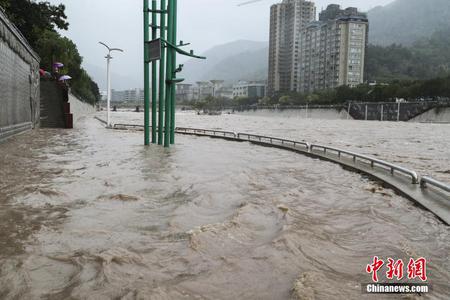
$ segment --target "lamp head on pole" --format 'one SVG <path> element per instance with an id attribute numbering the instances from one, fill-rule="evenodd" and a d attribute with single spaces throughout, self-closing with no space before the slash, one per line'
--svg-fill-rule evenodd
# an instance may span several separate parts
<path id="1" fill-rule="evenodd" d="M 123 52 L 125 51 L 119 48 L 112 48 L 110 47 L 106 44 L 102 42 L 99 42 L 99 44 L 100 44 L 107 48 L 108 52 L 109 52 L 108 56 L 110 56 L 110 53 L 114 51 Z M 110 58 L 112 58 L 111 56 Z"/>

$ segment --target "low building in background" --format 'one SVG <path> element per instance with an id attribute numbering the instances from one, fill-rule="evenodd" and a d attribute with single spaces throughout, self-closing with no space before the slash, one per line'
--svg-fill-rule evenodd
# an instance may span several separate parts
<path id="1" fill-rule="evenodd" d="M 212 97 L 214 92 L 214 88 L 212 83 L 207 81 L 202 81 L 200 82 L 196 82 L 196 85 L 193 90 L 194 98 L 196 100 L 202 100 L 209 97 Z"/>
<path id="2" fill-rule="evenodd" d="M 144 102 L 144 91 L 143 89 L 139 89 L 134 89 L 120 91 L 112 90 L 111 93 L 111 101 L 114 102 Z"/>
<path id="3" fill-rule="evenodd" d="M 107 91 L 100 91 L 101 101 L 107 101 Z"/>
<path id="4" fill-rule="evenodd" d="M 222 86 L 221 88 L 216 91 L 215 90 L 215 95 L 218 99 L 219 98 L 233 99 L 233 87 L 229 86 Z"/>
<path id="5" fill-rule="evenodd" d="M 195 85 L 191 84 L 177 84 L 177 102 L 188 101 L 203 100 L 209 97 L 219 98 L 223 98 L 232 99 L 233 95 L 232 87 L 224 85 L 224 80 L 212 80 L 208 81 L 198 81 Z"/>
<path id="6" fill-rule="evenodd" d="M 178 83 L 176 86 L 176 101 L 179 102 L 188 102 L 193 100 L 194 98 L 193 86 L 192 84 Z"/>
<path id="7" fill-rule="evenodd" d="M 328 6 L 326 10 L 322 11 L 319 16 L 319 21 L 311 22 L 302 32 L 302 36 L 300 56 L 299 92 L 311 92 L 346 85 L 354 87 L 364 82 L 364 69 L 366 49 L 368 41 L 368 19 L 366 14 L 358 12 L 356 8 L 351 7 L 343 10 L 341 10 L 339 5 L 332 4 Z"/>
<path id="8" fill-rule="evenodd" d="M 250 82 L 242 81 L 237 84 L 233 86 L 233 98 L 264 98 L 266 95 L 266 85 L 265 83 L 257 82 Z"/>

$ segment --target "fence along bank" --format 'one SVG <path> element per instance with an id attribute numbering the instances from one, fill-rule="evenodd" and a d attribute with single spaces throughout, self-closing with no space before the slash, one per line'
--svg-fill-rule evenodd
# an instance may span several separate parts
<path id="1" fill-rule="evenodd" d="M 40 85 L 39 66 L 40 58 L 34 51 L 20 32 L 6 16 L 0 6 L 0 140 L 4 139 L 17 133 L 39 126 L 40 112 Z"/>

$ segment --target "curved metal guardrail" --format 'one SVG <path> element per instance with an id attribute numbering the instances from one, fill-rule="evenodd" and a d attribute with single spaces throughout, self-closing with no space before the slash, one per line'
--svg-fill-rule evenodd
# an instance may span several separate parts
<path id="1" fill-rule="evenodd" d="M 176 133 L 197 135 L 222 138 L 233 139 L 239 141 L 259 142 L 276 146 L 283 146 L 297 148 L 298 145 L 302 146 L 303 150 L 307 153 L 314 154 L 314 149 L 321 149 L 325 155 L 328 152 L 335 152 L 340 159 L 343 155 L 350 156 L 355 163 L 359 159 L 368 162 L 373 169 L 376 166 L 380 166 L 390 171 L 393 176 L 396 172 L 411 178 L 412 184 L 419 184 L 422 189 L 426 189 L 429 185 L 435 188 L 446 192 L 450 192 L 450 185 L 447 184 L 434 179 L 428 176 L 419 177 L 418 173 L 414 171 L 391 163 L 364 155 L 342 149 L 315 144 L 311 144 L 303 141 L 297 141 L 273 137 L 260 135 L 208 129 L 177 127 L 175 130 Z M 114 128 L 122 127 L 143 128 L 143 125 L 125 124 L 115 124 Z M 99 121 L 104 122 L 104 121 L 96 117 Z"/>
<path id="2" fill-rule="evenodd" d="M 106 121 L 96 116 L 93 118 L 97 120 L 100 122 L 101 122 L 101 123 L 106 125 L 108 123 Z"/>
<path id="3" fill-rule="evenodd" d="M 132 128 L 142 128 L 143 130 L 144 126 L 143 125 L 127 124 L 123 124 L 117 123 L 119 124 L 114 124 L 113 128 L 116 129 L 120 129 L 124 128 L 127 129 L 131 127 Z"/>
<path id="4" fill-rule="evenodd" d="M 339 158 L 344 154 L 352 157 L 354 162 L 355 162 L 359 159 L 369 162 L 372 168 L 373 168 L 377 165 L 388 168 L 393 176 L 395 172 L 398 172 L 411 177 L 412 181 L 412 184 L 419 184 L 419 177 L 416 172 L 391 163 L 364 155 L 336 148 L 319 145 L 314 144 L 310 146 L 312 152 L 315 148 L 322 149 L 324 153 L 331 151 L 337 153 Z"/>
<path id="5" fill-rule="evenodd" d="M 284 139 L 273 137 L 258 135 L 242 133 L 238 133 L 237 138 L 241 140 L 262 142 L 274 145 L 290 145 L 294 147 L 294 149 L 298 145 L 304 146 L 306 151 L 310 151 L 310 144 L 306 142 L 302 142 L 291 140 Z"/>
<path id="6" fill-rule="evenodd" d="M 450 185 L 444 183 L 434 179 L 428 176 L 422 176 L 420 182 L 421 187 L 423 188 L 427 188 L 428 186 L 429 185 L 434 186 L 434 187 L 445 191 L 450 193 Z"/>
<path id="7" fill-rule="evenodd" d="M 217 137 L 236 138 L 238 138 L 238 134 L 234 132 L 227 131 L 211 130 L 206 129 L 188 128 L 178 127 L 174 130 L 178 133 L 180 133 L 202 135 Z"/>

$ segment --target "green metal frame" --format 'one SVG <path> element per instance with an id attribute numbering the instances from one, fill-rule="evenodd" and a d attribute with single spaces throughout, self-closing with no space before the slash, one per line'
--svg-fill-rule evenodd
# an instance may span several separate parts
<path id="1" fill-rule="evenodd" d="M 149 87 L 150 71 L 148 62 L 149 58 L 149 54 L 147 50 L 147 44 L 149 41 L 149 16 L 148 12 L 149 8 L 149 0 L 144 0 L 144 127 L 149 128 L 150 121 L 149 112 L 150 100 Z M 149 130 L 147 129 L 144 133 L 144 143 L 147 147 L 150 143 Z"/>
<path id="2" fill-rule="evenodd" d="M 150 145 L 150 63 L 152 64 L 151 89 L 151 101 L 152 115 L 151 119 L 152 137 L 152 143 L 162 145 L 168 147 L 175 142 L 175 134 L 176 122 L 175 118 L 176 104 L 176 84 L 185 80 L 176 76 L 182 69 L 182 64 L 176 69 L 176 57 L 177 53 L 182 55 L 200 59 L 206 59 L 205 57 L 194 55 L 194 51 L 186 52 L 179 47 L 190 45 L 181 43 L 177 46 L 177 0 L 160 0 L 160 8 L 157 7 L 157 0 L 152 0 L 152 5 L 150 10 L 149 4 L 149 0 L 144 0 L 144 99 L 144 139 L 145 145 Z M 158 39 L 158 29 L 161 42 L 161 55 L 159 63 L 159 78 L 157 78 L 157 61 L 149 62 L 148 44 L 150 41 L 150 28 L 152 28 L 151 36 L 152 40 Z M 157 15 L 160 16 L 159 25 Z M 151 25 L 150 22 L 150 12 L 151 14 Z M 159 97 L 159 104 L 157 108 L 158 99 Z"/>
<path id="3" fill-rule="evenodd" d="M 170 134 L 170 144 L 175 144 L 175 127 L 176 97 L 176 52 L 174 48 L 170 47 L 172 54 L 172 63 L 171 70 L 172 78 L 169 79 L 172 80 L 168 83 L 172 85 L 171 90 L 171 110 L 170 129 L 171 127 Z M 172 5 L 173 7 L 171 11 L 172 17 L 171 16 L 172 22 L 172 38 L 171 42 L 176 45 L 177 39 L 177 0 L 172 0 Z"/>
<path id="4" fill-rule="evenodd" d="M 152 95 L 152 143 L 155 144 L 157 143 L 157 62 L 153 60 L 152 65 L 152 91 L 151 89 Z M 157 0 L 152 0 L 152 24 L 157 24 Z M 153 25 L 152 30 L 152 40 L 157 39 L 157 29 Z"/>
<path id="5" fill-rule="evenodd" d="M 165 76 L 165 49 L 163 48 L 161 52 L 161 58 L 159 64 L 160 69 L 159 72 L 159 103 L 158 126 L 158 145 L 162 145 L 163 143 L 164 118 L 165 98 L 164 96 L 165 86 L 163 79 Z M 160 14 L 160 38 L 165 40 L 166 32 L 166 12 L 167 14 L 166 7 L 166 0 L 161 0 L 160 5 L 160 9 L 166 11 Z"/>

